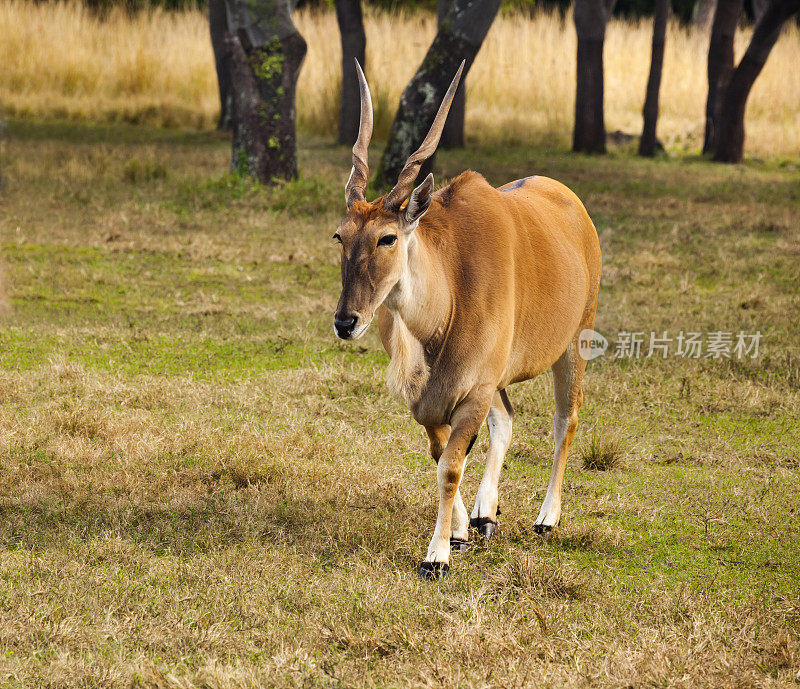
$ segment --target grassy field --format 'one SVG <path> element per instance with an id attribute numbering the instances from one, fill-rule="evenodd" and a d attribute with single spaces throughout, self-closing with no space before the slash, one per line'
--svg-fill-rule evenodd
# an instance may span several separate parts
<path id="1" fill-rule="evenodd" d="M 131 16 L 120 11 L 100 19 L 79 2 L 34 2 L 30 0 L 0 0 L 0 103 L 8 116 L 23 118 L 63 118 L 87 122 L 125 122 L 161 126 L 208 127 L 217 119 L 218 97 L 207 20 L 199 10 L 182 13 L 146 12 Z M 564 146 L 571 136 L 574 108 L 576 41 L 572 18 L 543 13 L 533 17 L 501 13 L 493 26 L 468 77 L 467 136 L 485 143 L 517 143 Z M 789 22 L 754 87 L 748 103 L 746 152 L 751 156 L 800 156 L 800 29 Z M 707 79 L 708 33 L 672 22 L 667 35 L 658 135 L 669 150 L 699 151 L 702 145 Z M 367 12 L 367 73 L 375 102 L 376 138 L 386 137 L 402 91 L 420 63 L 435 32 L 435 18 L 428 14 Z M 340 42 L 334 12 L 297 12 L 296 24 L 309 44 L 298 87 L 299 128 L 309 134 L 330 136 L 337 127 L 340 74 Z M 607 128 L 637 135 L 642 129 L 641 113 L 650 62 L 652 22 L 615 20 L 609 24 L 605 49 L 605 112 Z M 743 54 L 752 30 L 742 29 L 736 39 L 736 58 Z"/>
<path id="2" fill-rule="evenodd" d="M 797 165 L 720 166 L 693 159 L 642 161 L 622 152 L 600 159 L 535 149 L 490 147 L 440 154 L 438 180 L 471 166 L 498 184 L 533 172 L 558 178 L 579 192 L 598 228 L 605 260 L 597 327 L 614 342 L 619 331 L 762 331 L 758 360 L 598 359 L 588 365 L 582 420 L 566 476 L 563 524 L 545 541 L 532 528 L 547 482 L 552 452 L 551 382 L 548 376 L 510 389 L 518 414 L 501 488 L 500 531 L 490 543 L 454 558 L 449 579 L 426 585 L 415 575 L 436 518 L 435 473 L 423 431 L 388 393 L 382 378 L 387 359 L 373 330 L 355 345 L 334 340 L 330 323 L 338 294 L 338 250 L 331 238 L 341 213 L 350 152 L 311 137 L 301 140 L 302 180 L 272 191 L 226 176 L 230 144 L 219 135 L 136 128 L 11 122 L 4 154 L 0 227 L 10 309 L 0 334 L 0 685 L 18 687 L 446 687 L 786 687 L 800 684 L 800 422 L 799 172 Z M 619 466 L 606 472 L 583 468 L 599 439 L 619 446 Z M 487 440 L 484 428 L 464 479 L 465 501 L 474 499 Z"/>

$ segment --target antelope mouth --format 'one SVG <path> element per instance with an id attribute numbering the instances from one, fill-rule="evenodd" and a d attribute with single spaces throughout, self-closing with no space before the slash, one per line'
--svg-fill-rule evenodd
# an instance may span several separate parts
<path id="1" fill-rule="evenodd" d="M 371 320 L 361 325 L 357 326 L 351 335 L 349 339 L 354 340 L 358 339 L 362 337 L 369 327 L 373 319 L 369 319 Z"/>
<path id="2" fill-rule="evenodd" d="M 358 339 L 362 337 L 371 324 L 373 318 L 362 322 L 357 318 L 355 324 L 351 327 L 342 327 L 334 320 L 334 332 L 337 338 L 346 341 Z"/>

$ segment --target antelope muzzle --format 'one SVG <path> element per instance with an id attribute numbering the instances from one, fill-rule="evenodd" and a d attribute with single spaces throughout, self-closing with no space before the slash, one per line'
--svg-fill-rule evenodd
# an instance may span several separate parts
<path id="1" fill-rule="evenodd" d="M 341 313 L 337 311 L 334 317 L 334 330 L 337 337 L 344 340 L 353 339 L 354 334 L 357 330 L 360 319 L 358 315 L 345 312 Z"/>

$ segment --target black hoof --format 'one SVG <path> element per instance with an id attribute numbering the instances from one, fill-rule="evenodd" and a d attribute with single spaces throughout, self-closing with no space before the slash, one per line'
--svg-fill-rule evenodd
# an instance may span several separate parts
<path id="1" fill-rule="evenodd" d="M 488 522 L 483 524 L 478 527 L 478 531 L 479 535 L 482 539 L 487 540 L 491 539 L 496 528 L 496 524 L 492 522 Z"/>
<path id="2" fill-rule="evenodd" d="M 477 528 L 479 534 L 482 539 L 487 540 L 491 538 L 495 530 L 497 525 L 495 521 L 488 517 L 483 517 L 470 520 L 470 526 Z"/>
<path id="3" fill-rule="evenodd" d="M 534 525 L 534 530 L 536 534 L 544 536 L 550 534 L 552 531 L 553 527 L 548 525 L 540 524 Z"/>
<path id="4" fill-rule="evenodd" d="M 418 573 L 421 580 L 425 581 L 442 579 L 446 577 L 449 571 L 449 565 L 445 563 L 433 562 L 423 562 L 420 567 Z"/>
<path id="5" fill-rule="evenodd" d="M 465 552 L 469 549 L 469 545 L 468 540 L 451 537 L 450 542 L 451 551 L 461 553 Z"/>

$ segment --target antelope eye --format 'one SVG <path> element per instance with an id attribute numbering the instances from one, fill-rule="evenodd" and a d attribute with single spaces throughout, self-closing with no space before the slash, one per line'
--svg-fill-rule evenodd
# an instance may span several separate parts
<path id="1" fill-rule="evenodd" d="M 386 235 L 380 238 L 377 243 L 378 246 L 390 246 L 394 245 L 397 239 L 397 235 L 393 235 L 389 234 L 391 235 Z"/>
<path id="2" fill-rule="evenodd" d="M 342 242 L 341 237 L 337 231 L 333 236 L 332 238 L 336 240 L 337 242 L 341 244 Z"/>

